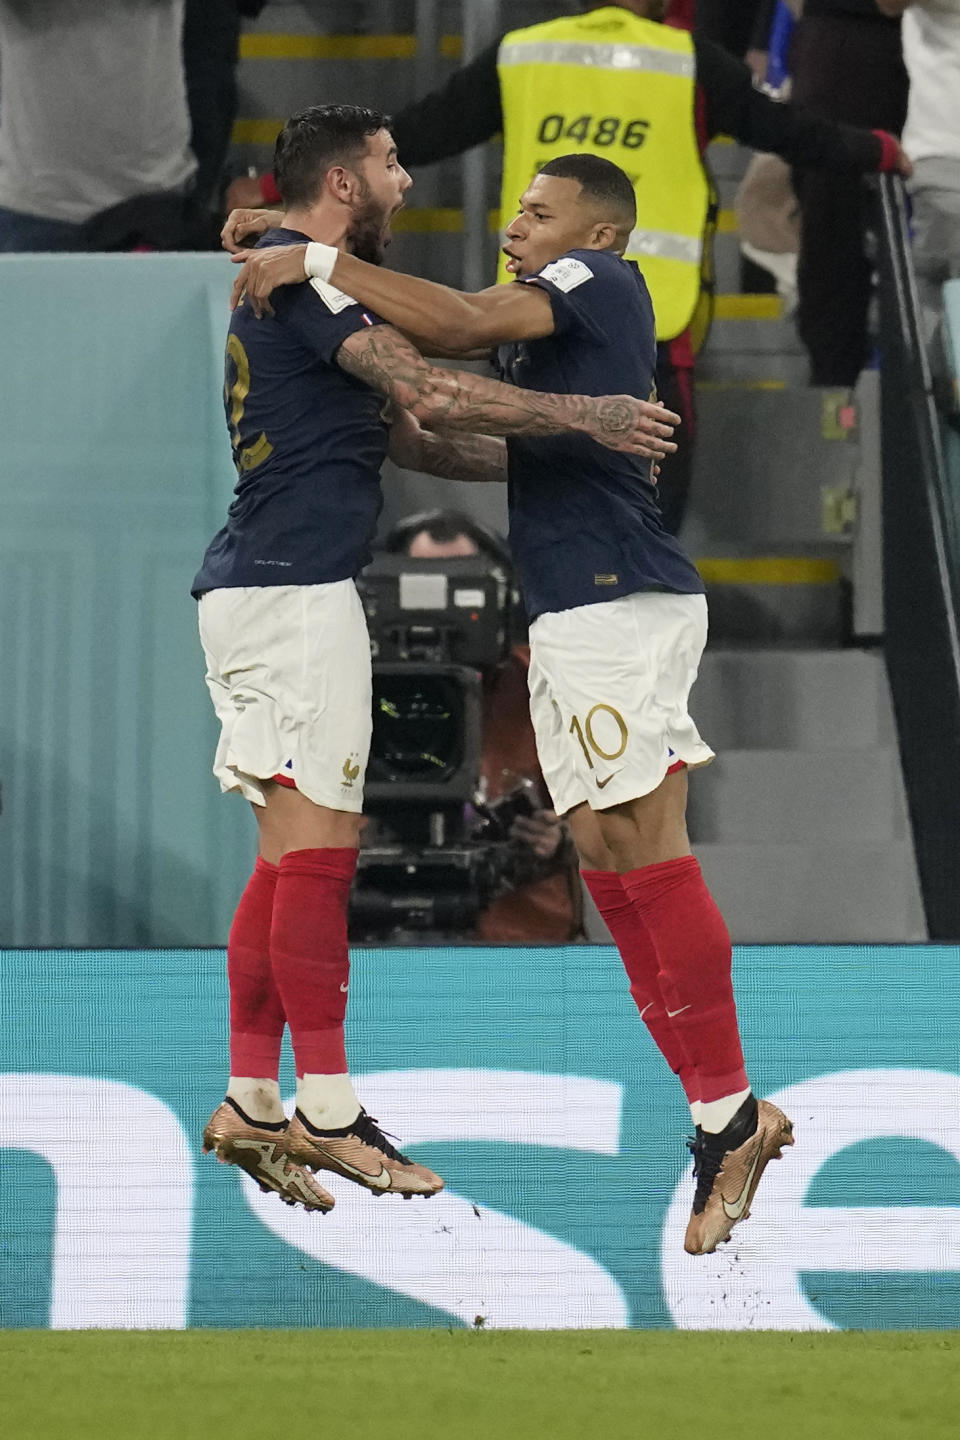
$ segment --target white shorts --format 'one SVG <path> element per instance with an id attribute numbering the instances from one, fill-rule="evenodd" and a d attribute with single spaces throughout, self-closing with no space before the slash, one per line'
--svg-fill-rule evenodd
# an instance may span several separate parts
<path id="1" fill-rule="evenodd" d="M 707 610 L 704 596 L 643 592 L 610 601 L 542 615 L 531 625 L 530 704 L 540 765 L 558 815 L 584 802 L 596 811 L 651 793 L 672 769 L 705 765 L 715 758 L 688 715 L 687 703 L 707 637 Z"/>
<path id="2" fill-rule="evenodd" d="M 364 612 L 353 580 L 307 586 L 226 588 L 209 591 L 198 601 L 200 635 L 207 662 L 206 681 L 222 728 L 213 768 L 223 791 L 239 791 L 254 804 L 265 804 L 262 781 L 274 779 L 295 788 L 317 804 L 343 811 L 360 812 L 371 737 L 372 685 L 370 647 Z"/>

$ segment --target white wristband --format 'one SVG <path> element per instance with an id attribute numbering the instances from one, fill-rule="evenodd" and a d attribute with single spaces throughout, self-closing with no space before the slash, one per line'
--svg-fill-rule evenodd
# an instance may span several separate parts
<path id="1" fill-rule="evenodd" d="M 319 279 L 325 282 L 329 281 L 340 252 L 337 248 L 321 242 L 309 242 L 306 247 L 304 262 L 306 277 Z"/>

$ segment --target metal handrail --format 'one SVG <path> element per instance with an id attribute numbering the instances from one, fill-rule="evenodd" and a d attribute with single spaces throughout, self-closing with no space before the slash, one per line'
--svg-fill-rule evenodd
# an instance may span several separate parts
<path id="1" fill-rule="evenodd" d="M 899 176 L 887 174 L 879 177 L 884 249 L 896 303 L 896 314 L 909 382 L 909 400 L 917 407 L 918 437 L 921 446 L 920 467 L 925 483 L 933 528 L 937 568 L 944 595 L 950 597 L 947 614 L 953 663 L 960 678 L 960 550 L 940 427 L 912 257 L 908 204 L 905 188 Z"/>
<path id="2" fill-rule="evenodd" d="M 960 812 L 960 533 L 953 507 L 912 262 L 906 193 L 899 177 L 879 177 L 879 262 L 881 313 L 881 396 L 883 471 L 885 653 L 896 718 L 919 877 L 930 939 L 960 940 L 960 853 L 956 841 Z"/>

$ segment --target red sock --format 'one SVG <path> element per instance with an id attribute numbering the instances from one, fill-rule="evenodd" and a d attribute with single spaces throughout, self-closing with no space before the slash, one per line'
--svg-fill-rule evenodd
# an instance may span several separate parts
<path id="1" fill-rule="evenodd" d="M 270 949 L 275 982 L 282 998 L 292 1037 L 297 1073 L 340 1074 L 347 1073 L 344 1032 L 349 966 L 347 942 L 347 905 L 351 882 L 356 869 L 357 851 L 351 848 L 318 848 L 290 852 L 282 857 L 274 902 Z"/>
<path id="2" fill-rule="evenodd" d="M 669 1067 L 679 1078 L 689 1103 L 701 1099 L 698 1076 L 667 1016 L 658 980 L 659 958 L 647 928 L 625 891 L 618 873 L 609 871 L 582 871 L 582 877 L 616 944 L 630 981 L 630 990 L 642 1018 Z"/>
<path id="3" fill-rule="evenodd" d="M 731 979 L 732 953 L 728 929 L 705 883 L 696 857 L 687 856 L 630 871 L 620 877 L 622 885 L 647 927 L 659 957 L 659 985 L 673 1033 L 678 1036 L 700 1079 L 700 1100 L 710 1102 L 749 1088 L 740 1041 Z"/>
<path id="4" fill-rule="evenodd" d="M 236 1076 L 276 1079 L 285 1020 L 284 1008 L 274 981 L 270 955 L 271 922 L 278 868 L 259 857 L 239 903 L 230 930 L 227 949 L 227 967 L 230 998 L 230 1074 Z"/>

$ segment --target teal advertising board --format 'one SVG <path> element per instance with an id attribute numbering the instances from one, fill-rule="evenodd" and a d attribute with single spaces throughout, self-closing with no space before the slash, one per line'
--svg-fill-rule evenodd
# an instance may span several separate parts
<path id="1" fill-rule="evenodd" d="M 381 1326 L 792 1328 L 955 1328 L 960 1310 L 960 950 L 943 947 L 749 947 L 736 953 L 737 981 L 748 1062 L 757 1093 L 779 1099 L 795 1122 L 798 1144 L 767 1172 L 751 1217 L 715 1257 L 690 1258 L 681 1249 L 692 1194 L 683 1099 L 634 1012 L 612 948 L 565 948 L 366 950 L 354 953 L 349 1040 L 358 1091 L 382 1124 L 446 1178 L 448 1190 L 428 1204 L 373 1197 L 333 1176 L 337 1207 L 328 1218 L 290 1210 L 199 1150 L 203 1122 L 223 1092 L 226 1067 L 226 1001 L 222 950 L 0 951 L 0 1247 L 0 1327 Z M 285 1056 L 282 1084 L 293 1089 L 292 1066 Z"/>

